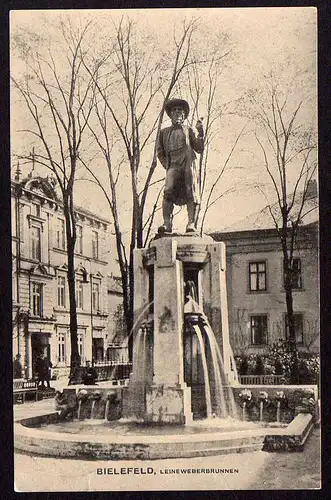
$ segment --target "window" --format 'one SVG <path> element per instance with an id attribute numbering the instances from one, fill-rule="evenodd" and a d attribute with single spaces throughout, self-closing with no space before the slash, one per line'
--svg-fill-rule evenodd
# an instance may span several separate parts
<path id="1" fill-rule="evenodd" d="M 300 313 L 295 313 L 294 316 L 294 324 L 296 343 L 299 344 L 303 344 L 303 315 Z M 286 313 L 285 318 L 285 336 L 286 340 L 289 340 L 289 329 L 288 320 L 288 316 Z"/>
<path id="2" fill-rule="evenodd" d="M 100 309 L 100 284 L 98 283 L 93 283 L 92 288 L 92 309 L 95 311 L 99 311 Z"/>
<path id="3" fill-rule="evenodd" d="M 82 226 L 77 226 L 77 241 L 76 250 L 79 255 L 82 255 L 83 253 L 83 230 Z"/>
<path id="4" fill-rule="evenodd" d="M 259 262 L 249 262 L 249 291 L 266 291 L 266 262 L 263 261 Z"/>
<path id="5" fill-rule="evenodd" d="M 12 275 L 12 298 L 14 304 L 17 300 L 17 276 L 16 272 L 13 272 Z"/>
<path id="6" fill-rule="evenodd" d="M 32 216 L 33 215 L 37 217 L 40 217 L 41 215 L 41 208 L 39 204 L 37 203 L 33 203 L 31 209 Z"/>
<path id="7" fill-rule="evenodd" d="M 76 284 L 76 298 L 77 308 L 82 309 L 83 309 L 83 282 L 81 281 L 77 281 Z"/>
<path id="8" fill-rule="evenodd" d="M 19 236 L 22 242 L 23 240 L 24 242 L 25 232 L 24 218 L 25 214 L 25 207 L 22 203 L 19 207 Z M 24 246 L 21 248 L 24 249 Z"/>
<path id="9" fill-rule="evenodd" d="M 99 247 L 98 234 L 96 231 L 92 231 L 92 257 L 96 259 L 98 259 L 99 255 Z"/>
<path id="10" fill-rule="evenodd" d="M 78 352 L 81 357 L 83 357 L 83 335 L 82 333 L 78 333 L 77 337 L 78 345 Z"/>
<path id="11" fill-rule="evenodd" d="M 65 221 L 62 219 L 57 219 L 57 229 L 56 242 L 57 248 L 64 250 L 65 250 Z"/>
<path id="12" fill-rule="evenodd" d="M 42 316 L 42 284 L 38 283 L 32 283 L 32 315 L 35 316 Z"/>
<path id="13" fill-rule="evenodd" d="M 60 307 L 65 307 L 66 305 L 65 288 L 66 286 L 65 281 L 65 277 L 61 276 L 58 276 L 57 283 L 57 305 Z"/>
<path id="14" fill-rule="evenodd" d="M 301 259 L 299 258 L 294 258 L 292 264 L 292 280 L 291 278 L 292 285 L 292 289 L 302 289 L 302 285 L 301 264 Z M 284 273 L 284 286 L 285 284 L 285 272 Z M 284 271 L 285 271 L 285 267 L 284 266 Z"/>
<path id="15" fill-rule="evenodd" d="M 267 316 L 265 315 L 259 315 L 257 316 L 251 316 L 250 320 L 251 334 L 251 345 L 267 345 L 267 335 L 268 331 Z"/>
<path id="16" fill-rule="evenodd" d="M 33 226 L 31 228 L 31 255 L 32 259 L 40 261 L 41 259 L 41 230 L 39 227 Z"/>
<path id="17" fill-rule="evenodd" d="M 65 334 L 63 333 L 59 333 L 58 336 L 58 362 L 62 362 L 62 363 L 66 361 L 65 356 Z"/>

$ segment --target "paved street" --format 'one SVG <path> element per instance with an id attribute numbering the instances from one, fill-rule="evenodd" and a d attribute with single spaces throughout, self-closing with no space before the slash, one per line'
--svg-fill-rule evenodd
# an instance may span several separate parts
<path id="1" fill-rule="evenodd" d="M 320 430 L 315 428 L 302 453 L 266 453 L 261 451 L 246 453 L 187 459 L 174 459 L 147 461 L 92 461 L 73 459 L 58 459 L 15 453 L 15 489 L 22 492 L 57 491 L 114 491 L 171 490 L 205 490 L 318 489 L 320 485 Z M 36 404 L 27 403 L 23 405 L 15 405 L 15 418 L 20 418 L 24 415 L 36 412 Z M 48 411 L 53 409 L 51 399 L 37 403 L 39 410 Z M 136 474 L 128 468 L 136 468 Z"/>

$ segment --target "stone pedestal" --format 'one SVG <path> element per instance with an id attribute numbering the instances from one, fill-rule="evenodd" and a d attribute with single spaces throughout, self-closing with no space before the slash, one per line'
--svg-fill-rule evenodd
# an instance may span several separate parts
<path id="1" fill-rule="evenodd" d="M 173 386 L 167 385 L 165 384 L 153 385 L 146 394 L 146 407 L 145 422 L 151 423 L 168 424 L 185 424 L 190 423 L 193 419 L 193 415 L 191 409 L 191 389 L 184 383 Z"/>
<path id="2" fill-rule="evenodd" d="M 183 273 L 182 264 L 177 258 L 177 240 L 168 238 L 155 241 L 153 245 L 156 251 L 156 259 L 154 269 L 154 370 L 153 383 L 146 395 L 146 420 L 150 422 L 177 423 L 184 424 L 192 420 L 190 389 L 186 385 L 184 381 L 183 348 L 183 329 L 184 325 L 183 310 Z"/>
<path id="3" fill-rule="evenodd" d="M 224 369 L 228 376 L 230 372 L 230 359 L 227 349 L 229 342 L 225 274 L 225 247 L 223 243 L 217 243 L 207 236 L 201 238 L 196 235 L 180 235 L 174 234 L 158 238 L 151 242 L 150 248 L 135 250 L 134 318 L 136 326 L 134 333 L 133 370 L 126 396 L 128 413 L 142 419 L 146 422 L 164 424 L 185 424 L 192 421 L 191 388 L 186 385 L 184 378 L 184 272 L 186 277 L 191 273 L 195 273 L 199 299 L 199 305 L 209 319 L 224 359 Z M 153 297 L 153 306 L 151 306 L 151 297 Z"/>
<path id="4" fill-rule="evenodd" d="M 183 306 L 182 277 L 182 268 L 181 263 L 176 258 L 177 241 L 170 239 L 155 241 L 156 253 L 156 261 L 154 269 L 154 295 L 155 299 L 154 306 L 154 371 L 153 384 L 160 385 L 164 384 L 175 385 L 184 382 L 183 363 L 183 344 L 182 340 L 183 324 Z"/>
<path id="5" fill-rule="evenodd" d="M 224 364 L 224 371 L 227 379 L 227 383 L 231 384 L 234 382 L 235 374 L 233 367 L 234 360 L 232 350 L 230 346 L 228 312 L 226 281 L 226 250 L 224 242 L 214 242 L 206 245 L 208 257 L 203 269 L 201 279 L 202 282 L 201 287 L 203 291 L 203 310 L 209 321 L 218 343 L 222 356 Z"/>

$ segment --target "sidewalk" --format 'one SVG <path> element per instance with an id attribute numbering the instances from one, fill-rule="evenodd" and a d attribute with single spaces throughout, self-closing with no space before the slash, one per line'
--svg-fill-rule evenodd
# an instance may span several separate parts
<path id="1" fill-rule="evenodd" d="M 134 460 L 88 460 L 34 456 L 15 452 L 15 490 L 21 492 L 45 492 L 116 491 L 131 491 L 212 490 L 275 490 L 318 489 L 320 485 L 320 430 L 315 428 L 302 453 L 268 453 L 261 451 L 186 459 Z M 187 467 L 207 471 L 220 467 L 239 472 L 230 474 L 184 474 L 180 472 Z M 153 468 L 153 475 L 114 475 L 114 470 L 128 469 Z M 100 470 L 110 471 L 110 475 L 98 475 Z M 179 470 L 179 474 L 172 473 L 173 470 Z"/>
<path id="2" fill-rule="evenodd" d="M 55 412 L 54 398 L 47 398 L 37 402 L 33 401 L 27 401 L 22 404 L 15 404 L 13 412 L 14 414 L 14 421 L 21 420 L 21 419 L 39 415 L 42 415 Z M 98 389 L 104 387 L 109 387 L 110 381 L 102 381 L 97 383 L 97 385 L 84 386 L 83 384 L 73 385 L 68 386 L 68 378 L 63 379 L 51 381 L 51 387 L 62 392 L 64 388 L 65 389 L 78 389 L 86 387 Z"/>
<path id="3" fill-rule="evenodd" d="M 63 491 L 114 491 L 175 490 L 247 490 L 318 489 L 320 485 L 320 429 L 314 429 L 302 453 L 270 453 L 259 451 L 183 459 L 164 459 L 143 461 L 135 460 L 92 460 L 46 457 L 15 452 L 15 489 L 22 492 Z M 32 416 L 56 412 L 53 398 L 34 402 L 14 405 L 14 417 L 15 421 Z M 134 475 L 128 476 L 114 475 L 108 476 L 98 475 L 97 471 L 109 467 L 118 469 L 132 467 L 152 467 L 155 475 L 145 476 Z M 172 470 L 186 467 L 208 470 L 217 467 L 224 467 L 228 469 L 238 469 L 239 473 L 224 475 L 216 474 L 200 475 L 166 474 Z M 54 381 L 53 387 L 60 390 L 68 386 L 66 381 Z"/>

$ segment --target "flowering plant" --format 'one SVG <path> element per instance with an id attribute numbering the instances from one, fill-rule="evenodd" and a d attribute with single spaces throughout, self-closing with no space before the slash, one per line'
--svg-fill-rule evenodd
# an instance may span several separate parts
<path id="1" fill-rule="evenodd" d="M 268 393 L 265 391 L 260 391 L 258 399 L 261 401 L 267 401 L 269 396 L 268 397 Z"/>
<path id="2" fill-rule="evenodd" d="M 278 391 L 277 391 L 275 395 L 275 399 L 280 401 L 281 400 L 285 399 L 286 396 L 285 395 L 284 391 L 280 390 Z"/>
<path id="3" fill-rule="evenodd" d="M 93 392 L 90 396 L 91 399 L 95 399 L 96 400 L 101 398 L 101 392 L 97 390 Z"/>
<path id="4" fill-rule="evenodd" d="M 87 398 L 88 393 L 85 389 L 81 389 L 78 393 L 77 395 L 77 399 L 79 400 L 83 400 Z"/>
<path id="5" fill-rule="evenodd" d="M 109 391 L 106 396 L 106 399 L 109 400 L 115 400 L 116 398 L 116 391 Z"/>
<path id="6" fill-rule="evenodd" d="M 239 394 L 239 399 L 240 397 L 242 401 L 250 401 L 252 398 L 252 394 L 250 390 L 248 389 L 243 389 Z"/>

